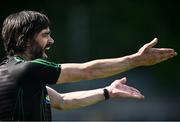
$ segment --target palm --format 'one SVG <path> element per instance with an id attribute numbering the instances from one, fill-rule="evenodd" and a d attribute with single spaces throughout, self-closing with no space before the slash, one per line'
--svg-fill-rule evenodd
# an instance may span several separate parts
<path id="1" fill-rule="evenodd" d="M 142 95 L 141 94 L 138 90 L 132 87 L 125 85 L 126 81 L 126 78 L 123 78 L 119 80 L 115 80 L 108 88 L 109 91 L 112 97 L 121 97 L 134 98 L 138 98 L 140 99 L 145 97 Z"/>

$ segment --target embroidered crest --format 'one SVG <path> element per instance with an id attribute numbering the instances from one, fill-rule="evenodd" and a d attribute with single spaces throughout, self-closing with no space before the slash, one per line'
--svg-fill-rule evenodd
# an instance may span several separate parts
<path id="1" fill-rule="evenodd" d="M 49 95 L 46 95 L 45 102 L 48 104 L 50 104 L 50 100 Z"/>

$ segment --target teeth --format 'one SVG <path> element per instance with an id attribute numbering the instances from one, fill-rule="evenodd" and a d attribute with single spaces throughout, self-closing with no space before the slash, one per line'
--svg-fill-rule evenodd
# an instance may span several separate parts
<path id="1" fill-rule="evenodd" d="M 51 49 L 49 48 L 51 47 L 48 47 L 44 49 L 48 50 Z"/>

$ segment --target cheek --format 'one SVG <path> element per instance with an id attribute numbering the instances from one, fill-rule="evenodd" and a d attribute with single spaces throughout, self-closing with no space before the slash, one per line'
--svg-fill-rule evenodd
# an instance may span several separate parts
<path id="1" fill-rule="evenodd" d="M 42 48 L 45 48 L 47 44 L 47 41 L 46 40 L 42 40 L 40 45 L 41 45 Z"/>
<path id="2" fill-rule="evenodd" d="M 37 42 L 33 44 L 32 47 L 32 51 L 35 52 L 41 52 L 44 48 L 43 44 L 38 42 Z"/>
<path id="3" fill-rule="evenodd" d="M 47 39 L 45 37 L 41 36 L 40 36 L 36 38 L 35 43 L 38 45 L 40 45 L 38 46 L 44 48 L 45 47 L 47 43 Z"/>
<path id="4" fill-rule="evenodd" d="M 43 40 L 41 41 L 36 44 L 38 46 L 35 46 L 41 49 L 44 49 L 46 46 L 46 42 L 47 41 Z"/>

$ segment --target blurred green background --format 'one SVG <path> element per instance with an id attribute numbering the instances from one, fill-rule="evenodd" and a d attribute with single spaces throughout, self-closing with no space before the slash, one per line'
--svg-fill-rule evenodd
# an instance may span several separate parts
<path id="1" fill-rule="evenodd" d="M 59 63 L 78 62 L 83 62 L 95 59 L 119 57 L 135 53 L 141 46 L 150 41 L 155 37 L 159 38 L 159 42 L 155 47 L 171 47 L 178 53 L 180 48 L 180 5 L 178 0 L 138 0 L 140 1 L 132 0 L 55 0 L 29 0 L 24 1 L 18 0 L 7 0 L 0 4 L 0 24 L 2 25 L 3 21 L 9 14 L 23 10 L 35 10 L 43 12 L 50 18 L 52 25 L 52 35 L 55 41 L 54 45 L 49 52 L 49 60 Z M 180 61 L 179 54 L 175 58 L 150 67 L 141 67 L 107 78 L 90 81 L 82 81 L 74 84 L 52 85 L 52 87 L 61 92 L 67 92 L 79 90 L 93 89 L 109 85 L 113 80 L 124 77 L 128 77 L 128 84 L 137 88 L 145 95 L 145 100 L 119 99 L 108 100 L 89 107 L 74 110 L 60 111 L 53 109 L 53 120 L 180 120 L 180 86 L 179 75 Z M 1 59 L 5 55 L 3 45 L 1 40 L 0 45 L 0 55 Z"/>

